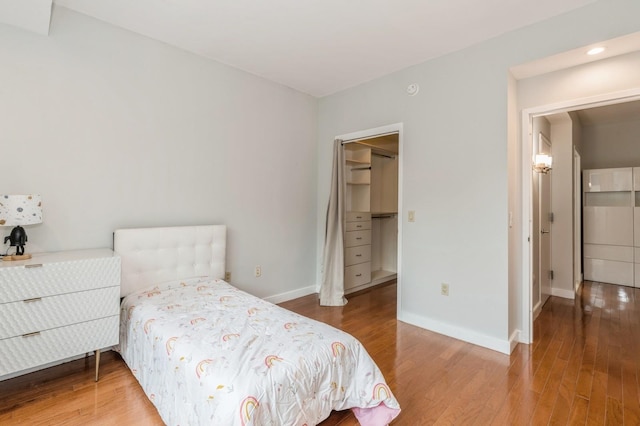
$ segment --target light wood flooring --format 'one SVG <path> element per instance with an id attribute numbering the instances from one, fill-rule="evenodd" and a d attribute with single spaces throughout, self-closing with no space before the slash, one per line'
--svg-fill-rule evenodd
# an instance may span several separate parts
<path id="1" fill-rule="evenodd" d="M 281 304 L 286 308 L 331 324 L 351 333 L 361 341 L 378 364 L 402 407 L 402 412 L 392 425 L 566 425 L 640 425 L 640 289 L 586 282 L 579 298 L 574 301 L 551 297 L 534 324 L 535 344 L 518 346 L 511 357 L 396 321 L 396 285 L 387 285 L 349 297 L 349 303 L 345 307 L 320 308 L 314 295 Z M 93 382 L 93 358 L 76 361 L 13 379 L 0 382 L 0 425 L 24 424 L 29 425 L 162 425 L 160 418 L 119 356 L 111 351 L 102 355 L 100 382 Z M 357 425 L 355 419 L 349 411 L 333 413 L 322 425 Z"/>

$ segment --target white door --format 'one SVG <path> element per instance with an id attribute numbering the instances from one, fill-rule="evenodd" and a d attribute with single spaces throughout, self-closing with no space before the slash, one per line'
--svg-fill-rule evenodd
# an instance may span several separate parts
<path id="1" fill-rule="evenodd" d="M 551 228 L 552 224 L 551 215 L 551 172 L 539 175 L 539 228 L 540 232 L 539 241 L 539 268 L 538 273 L 540 285 L 540 297 L 541 307 L 546 302 L 551 293 Z M 539 135 L 539 153 L 551 154 L 551 142 L 541 132 Z"/>

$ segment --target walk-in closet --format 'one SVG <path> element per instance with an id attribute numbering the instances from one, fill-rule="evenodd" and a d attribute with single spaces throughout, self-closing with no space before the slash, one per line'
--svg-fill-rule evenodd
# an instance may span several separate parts
<path id="1" fill-rule="evenodd" d="M 346 217 L 344 243 L 345 261 L 345 292 L 349 293 L 395 279 L 397 274 L 398 206 L 398 133 L 369 139 L 349 142 L 343 145 L 345 162 L 346 191 L 345 195 Z"/>

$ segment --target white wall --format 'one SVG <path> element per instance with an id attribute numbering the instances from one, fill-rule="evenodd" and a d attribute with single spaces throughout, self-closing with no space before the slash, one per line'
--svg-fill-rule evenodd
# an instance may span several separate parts
<path id="1" fill-rule="evenodd" d="M 259 296 L 296 295 L 315 289 L 316 226 L 316 133 L 317 101 L 311 97 L 254 76 L 56 6 L 48 38 L 0 24 L 0 152 L 3 176 L 0 193 L 42 193 L 45 223 L 29 228 L 28 252 L 112 246 L 112 230 L 122 227 L 157 226 L 219 223 L 228 224 L 228 269 L 232 271 L 232 283 Z M 253 266 L 262 265 L 262 278 L 253 278 Z"/>
<path id="2" fill-rule="evenodd" d="M 583 146 L 583 134 L 582 125 L 578 116 L 577 112 L 573 111 L 568 113 L 570 117 L 572 124 L 572 137 L 573 145 L 577 152 L 582 156 Z"/>
<path id="3" fill-rule="evenodd" d="M 412 67 L 320 100 L 318 143 L 318 245 L 321 247 L 331 165 L 331 140 L 337 135 L 398 122 L 404 123 L 404 168 L 403 211 L 416 210 L 416 223 L 408 223 L 403 216 L 402 285 L 399 315 L 400 319 L 446 334 L 503 351 L 509 352 L 509 338 L 519 325 L 510 322 L 510 296 L 523 283 L 510 281 L 508 277 L 521 277 L 509 271 L 509 241 L 522 242 L 521 204 L 519 192 L 509 193 L 509 179 L 520 179 L 521 165 L 507 166 L 507 140 L 511 141 L 510 158 L 520 158 L 521 148 L 518 141 L 508 137 L 518 132 L 508 132 L 508 70 L 512 66 L 568 50 L 597 41 L 640 30 L 640 3 L 621 0 L 602 0 L 578 10 L 504 35 L 461 51 Z M 420 84 L 420 93 L 414 97 L 407 96 L 405 89 L 411 83 Z M 516 238 L 509 236 L 508 213 L 511 209 L 514 215 Z M 450 283 L 450 297 L 440 296 L 441 282 Z M 522 264 L 519 258 L 512 265 Z"/>
<path id="4" fill-rule="evenodd" d="M 554 272 L 554 278 L 551 282 L 551 295 L 572 299 L 575 298 L 574 286 L 573 249 L 574 214 L 573 209 L 573 147 L 572 122 L 568 113 L 560 113 L 550 118 L 551 124 L 552 155 L 553 159 L 552 180 L 552 210 L 554 214 L 554 221 L 552 225 L 551 251 L 552 255 L 551 262 L 551 268 Z"/>
<path id="5" fill-rule="evenodd" d="M 639 119 L 614 123 L 598 125 L 587 125 L 582 127 L 583 135 L 583 144 L 582 157 L 584 169 L 611 168 L 640 166 L 640 117 Z"/>
<path id="6" fill-rule="evenodd" d="M 517 222 L 518 216 L 515 212 L 515 202 L 514 197 L 508 197 L 508 246 L 513 249 L 508 250 L 508 279 L 509 287 L 508 292 L 509 296 L 508 303 L 509 316 L 508 321 L 509 339 L 511 352 L 519 340 L 519 332 L 513 324 L 518 324 L 520 313 L 523 308 L 523 301 L 524 291 L 530 292 L 529 288 L 525 289 L 521 286 L 511 286 L 518 281 L 519 263 L 522 258 L 522 248 L 516 245 L 520 238 L 514 230 L 519 229 Z M 517 116 L 517 82 L 510 72 L 507 76 L 507 116 Z M 514 176 L 516 166 L 519 162 L 519 152 L 513 144 L 508 144 L 507 149 L 508 176 Z M 519 127 L 517 122 L 510 120 L 507 124 L 507 140 L 514 140 L 518 138 Z M 508 179 L 508 194 L 515 194 L 522 185 L 521 179 Z"/>
<path id="7" fill-rule="evenodd" d="M 572 137 L 574 149 L 573 157 L 574 183 L 573 189 L 574 213 L 574 229 L 573 233 L 574 239 L 573 247 L 574 253 L 573 264 L 574 291 L 578 290 L 582 282 L 583 275 L 582 270 L 582 176 L 581 172 L 582 170 L 581 153 L 583 144 L 582 139 L 582 128 L 576 113 L 571 111 L 569 114 L 572 122 Z"/>

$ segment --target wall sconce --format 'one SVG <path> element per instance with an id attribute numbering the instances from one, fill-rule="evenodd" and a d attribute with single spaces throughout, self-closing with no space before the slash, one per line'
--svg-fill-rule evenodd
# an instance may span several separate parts
<path id="1" fill-rule="evenodd" d="M 535 159 L 533 166 L 533 170 L 538 173 L 547 174 L 552 168 L 552 157 L 547 154 L 536 154 Z"/>
<path id="2" fill-rule="evenodd" d="M 15 255 L 5 255 L 3 260 L 21 260 L 30 259 L 32 255 L 24 253 L 24 246 L 27 241 L 27 235 L 22 225 L 29 225 L 42 223 L 42 204 L 40 195 L 0 195 L 0 226 L 12 226 L 14 227 L 9 236 L 4 237 L 4 244 L 9 242 L 11 247 L 16 247 L 16 251 Z"/>

